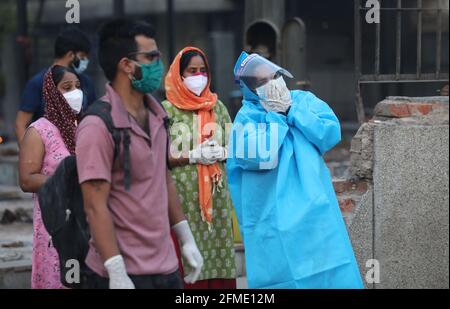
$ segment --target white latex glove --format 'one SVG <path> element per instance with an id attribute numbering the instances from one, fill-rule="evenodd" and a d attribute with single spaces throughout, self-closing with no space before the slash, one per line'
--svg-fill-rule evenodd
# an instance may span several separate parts
<path id="1" fill-rule="evenodd" d="M 109 277 L 109 289 L 136 289 L 133 283 L 127 274 L 123 258 L 120 254 L 107 260 L 104 265 L 107 270 Z"/>
<path id="2" fill-rule="evenodd" d="M 220 154 L 216 157 L 218 161 L 222 162 L 227 160 L 228 156 L 228 152 L 226 148 L 224 147 L 218 146 L 217 151 Z"/>
<path id="3" fill-rule="evenodd" d="M 211 165 L 217 162 L 217 158 L 221 155 L 217 147 L 218 145 L 216 141 L 212 140 L 207 140 L 195 148 L 189 152 L 189 160 L 190 164 L 194 164 Z"/>
<path id="4" fill-rule="evenodd" d="M 288 89 L 283 77 L 282 76 L 277 79 L 273 79 L 266 84 L 256 89 L 257 93 L 261 100 L 261 104 L 267 112 L 272 111 L 278 113 L 285 113 L 290 107 L 292 103 L 291 95 L 289 89 Z"/>
<path id="5" fill-rule="evenodd" d="M 189 151 L 189 163 L 191 164 L 195 164 L 210 165 L 215 163 L 215 160 L 205 157 L 205 150 L 203 150 L 211 147 L 210 145 L 211 141 L 207 140 L 201 144 L 197 145 L 193 150 Z"/>
<path id="6" fill-rule="evenodd" d="M 201 272 L 203 265 L 203 259 L 199 251 L 194 238 L 190 229 L 188 222 L 184 220 L 173 226 L 172 228 L 176 234 L 181 246 L 181 253 L 182 255 L 193 269 L 184 279 L 185 283 L 192 284 L 196 282 Z"/>
<path id="7" fill-rule="evenodd" d="M 222 147 L 214 140 L 213 140 L 207 145 L 210 147 L 207 147 L 203 148 L 203 156 L 209 159 L 214 160 L 214 163 L 218 161 L 225 161 L 227 158 L 227 152 L 226 148 Z"/>

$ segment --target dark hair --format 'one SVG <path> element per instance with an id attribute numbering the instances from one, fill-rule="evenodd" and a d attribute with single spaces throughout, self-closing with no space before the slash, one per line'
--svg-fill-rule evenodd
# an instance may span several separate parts
<path id="1" fill-rule="evenodd" d="M 54 50 L 54 54 L 55 58 L 62 58 L 66 54 L 71 51 L 75 52 L 82 52 L 89 53 L 91 49 L 91 43 L 88 37 L 84 32 L 77 28 L 73 26 L 69 26 L 61 30 L 57 37 L 55 41 Z"/>
<path id="2" fill-rule="evenodd" d="M 141 21 L 132 21 L 124 19 L 116 19 L 103 24 L 99 32 L 99 61 L 100 65 L 103 70 L 105 75 L 109 81 L 113 81 L 115 79 L 117 71 L 117 66 L 121 59 L 128 57 L 130 53 L 136 52 L 138 48 L 135 36 L 142 35 L 153 39 L 155 36 L 155 31 L 152 25 Z"/>
<path id="3" fill-rule="evenodd" d="M 202 58 L 206 66 L 206 60 L 202 54 L 197 51 L 192 50 L 183 54 L 180 60 L 180 75 L 181 77 L 188 66 L 192 58 L 199 56 Z"/>
<path id="4" fill-rule="evenodd" d="M 58 65 L 56 65 L 52 67 L 52 79 L 56 87 L 59 84 L 63 77 L 66 72 L 72 73 L 76 75 L 79 80 L 79 77 L 77 73 L 71 68 L 66 67 Z"/>

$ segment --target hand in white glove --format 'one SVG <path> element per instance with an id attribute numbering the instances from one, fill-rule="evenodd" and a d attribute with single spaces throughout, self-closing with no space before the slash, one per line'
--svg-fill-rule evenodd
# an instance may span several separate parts
<path id="1" fill-rule="evenodd" d="M 190 164 L 194 164 L 211 165 L 219 161 L 224 161 L 227 157 L 227 153 L 225 148 L 219 146 L 219 144 L 214 140 L 207 140 L 189 152 L 189 160 Z"/>
<path id="2" fill-rule="evenodd" d="M 227 149 L 223 147 L 221 147 L 214 139 L 207 144 L 210 147 L 207 147 L 203 148 L 203 155 L 207 158 L 215 161 L 214 162 L 214 163 L 218 161 L 222 162 L 226 160 L 228 155 Z"/>
<path id="3" fill-rule="evenodd" d="M 120 254 L 107 260 L 104 265 L 107 270 L 109 277 L 109 289 L 136 289 L 133 283 L 127 274 L 123 258 Z"/>
<path id="4" fill-rule="evenodd" d="M 227 148 L 219 146 L 218 145 L 217 152 L 218 152 L 217 161 L 218 161 L 222 162 L 227 160 L 228 158 L 228 152 Z"/>
<path id="5" fill-rule="evenodd" d="M 184 279 L 185 283 L 192 284 L 196 282 L 201 272 L 203 265 L 203 259 L 199 251 L 189 226 L 188 221 L 184 220 L 173 226 L 172 228 L 176 234 L 181 246 L 181 252 L 183 256 L 189 264 L 193 269 Z"/>
<path id="6" fill-rule="evenodd" d="M 257 93 L 261 100 L 261 104 L 267 112 L 272 111 L 278 113 L 286 113 L 292 104 L 292 100 L 290 92 L 282 76 L 270 81 L 266 84 L 256 89 Z"/>
<path id="7" fill-rule="evenodd" d="M 189 163 L 192 164 L 213 165 L 216 161 L 217 160 L 210 158 L 212 157 L 208 157 L 208 152 L 212 147 L 212 141 L 208 140 L 201 144 L 196 146 L 193 150 L 189 151 Z"/>

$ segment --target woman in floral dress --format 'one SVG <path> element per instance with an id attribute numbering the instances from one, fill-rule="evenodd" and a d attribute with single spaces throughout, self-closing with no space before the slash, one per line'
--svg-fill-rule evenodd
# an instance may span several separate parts
<path id="1" fill-rule="evenodd" d="M 78 76 L 72 69 L 60 66 L 53 66 L 46 74 L 44 78 L 43 94 L 46 104 L 44 117 L 40 118 L 29 126 L 21 143 L 20 152 L 20 184 L 23 191 L 36 193 L 50 176 L 54 173 L 60 162 L 66 157 L 75 153 L 75 143 L 74 138 L 84 93 L 80 89 L 80 82 Z M 31 285 L 33 289 L 57 289 L 63 287 L 60 281 L 60 269 L 58 256 L 56 250 L 51 244 L 50 238 L 43 223 L 37 195 L 34 193 L 33 236 L 32 271 Z"/>
<path id="2" fill-rule="evenodd" d="M 226 108 L 210 90 L 211 75 L 205 54 L 199 49 L 192 47 L 187 47 L 177 55 L 171 66 L 165 82 L 167 100 L 163 104 L 169 116 L 171 142 L 169 162 L 172 168 L 172 173 L 183 208 L 195 238 L 197 244 L 205 262 L 198 282 L 193 285 L 185 285 L 186 288 L 209 289 L 236 289 L 236 272 L 232 224 L 232 205 L 228 189 L 224 163 L 227 156 L 226 147 L 227 143 L 226 126 L 231 120 Z M 188 265 L 183 261 L 182 266 L 187 270 Z"/>

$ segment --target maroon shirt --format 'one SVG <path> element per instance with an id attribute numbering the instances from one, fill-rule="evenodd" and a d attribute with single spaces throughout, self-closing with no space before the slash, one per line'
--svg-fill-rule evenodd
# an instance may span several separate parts
<path id="1" fill-rule="evenodd" d="M 77 130 L 76 143 L 76 152 L 79 180 L 80 184 L 90 180 L 105 180 L 112 184 L 108 204 L 113 221 L 120 252 L 124 258 L 128 274 L 135 275 L 170 274 L 178 269 L 177 259 L 173 243 L 170 236 L 170 227 L 168 211 L 168 201 L 166 177 L 167 165 L 166 167 L 167 134 L 164 124 L 164 119 L 167 115 L 163 108 L 150 96 L 146 96 L 146 101 L 153 112 L 149 112 L 149 124 L 151 139 L 127 112 L 119 96 L 110 85 L 106 85 L 106 94 L 101 100 L 111 103 L 112 109 L 111 115 L 116 128 L 129 128 L 130 138 L 131 187 L 129 193 L 124 188 L 124 173 L 122 169 L 123 155 L 122 150 L 118 160 L 113 162 L 114 143 L 112 137 L 102 120 L 95 116 L 88 116 L 82 120 Z M 91 239 L 89 252 L 86 261 L 87 265 L 95 272 L 103 277 L 107 277 L 106 268 Z"/>

